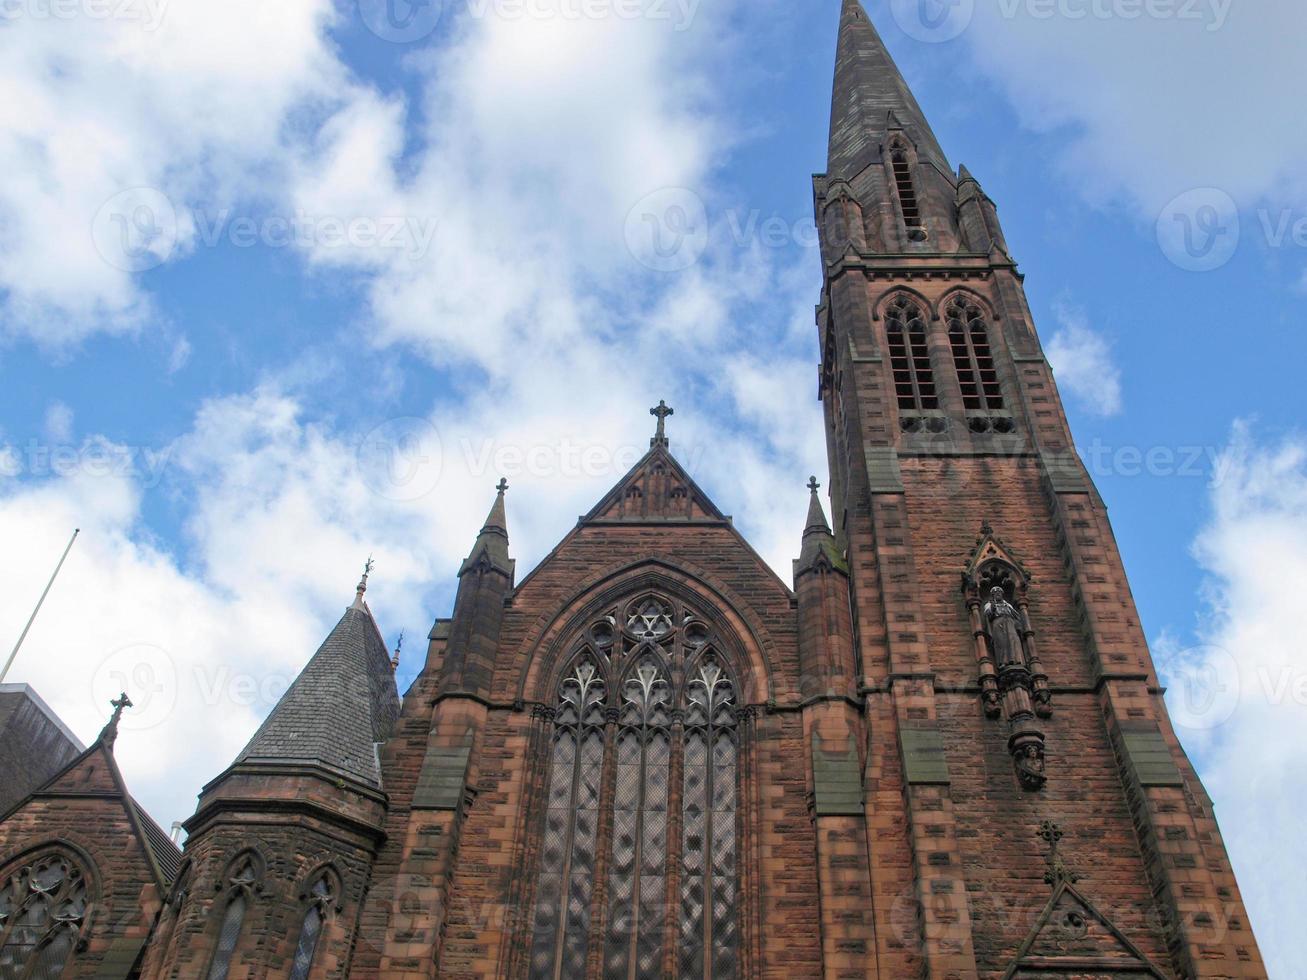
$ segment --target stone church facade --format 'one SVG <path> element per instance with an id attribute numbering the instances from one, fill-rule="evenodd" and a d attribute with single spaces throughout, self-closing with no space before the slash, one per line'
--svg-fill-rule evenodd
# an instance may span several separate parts
<path id="1" fill-rule="evenodd" d="M 965 168 L 955 172 L 857 0 L 841 11 L 827 173 L 813 181 L 825 276 L 817 314 L 821 353 L 818 381 L 830 457 L 829 519 L 814 479 L 790 583 L 776 576 L 674 458 L 662 405 L 649 451 L 528 576 L 516 577 L 503 484 L 460 572 L 453 616 L 435 620 L 422 671 L 401 700 L 390 655 L 359 586 L 355 601 L 239 757 L 203 789 L 181 854 L 130 800 L 111 756 L 117 725 L 0 821 L 0 978 L 505 978 L 531 980 L 1248 978 L 1266 976 L 1208 798 L 1173 732 L 1102 500 L 1081 464 L 993 203 Z"/>

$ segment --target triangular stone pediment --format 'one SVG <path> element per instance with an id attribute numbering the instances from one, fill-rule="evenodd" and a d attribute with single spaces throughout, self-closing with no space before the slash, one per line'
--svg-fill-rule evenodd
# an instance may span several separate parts
<path id="1" fill-rule="evenodd" d="M 1003 980 L 1050 980 L 1090 976 L 1103 979 L 1153 977 L 1161 979 L 1165 977 L 1072 883 L 1060 882 L 1005 975 Z"/>
<path id="2" fill-rule="evenodd" d="M 653 447 L 582 520 L 583 523 L 616 521 L 687 521 L 720 522 L 728 520 L 691 478 L 663 444 Z"/>
<path id="3" fill-rule="evenodd" d="M 1017 556 L 1008 549 L 990 526 L 986 522 L 969 557 L 965 571 L 968 576 L 973 576 L 982 566 L 991 561 L 1000 561 L 1017 570 L 1029 583 L 1030 574 Z"/>

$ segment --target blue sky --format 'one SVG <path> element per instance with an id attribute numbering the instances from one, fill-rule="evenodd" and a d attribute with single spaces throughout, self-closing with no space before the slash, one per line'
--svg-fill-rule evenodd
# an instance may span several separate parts
<path id="1" fill-rule="evenodd" d="M 122 678 L 155 693 L 118 749 L 133 786 L 162 823 L 188 815 L 200 784 L 225 766 L 349 600 L 362 559 L 377 554 L 370 599 L 386 632 L 418 637 L 451 605 L 454 572 L 506 472 L 515 556 L 528 570 L 648 445 L 648 406 L 667 397 L 674 450 L 783 577 L 799 544 L 808 472 L 824 473 L 812 314 L 820 280 L 811 231 L 810 174 L 823 169 L 837 2 L 458 0 L 416 9 L 406 36 L 376 3 L 131 0 L 106 19 L 90 1 L 57 18 L 38 0 L 21 0 L 0 21 L 0 83 L 13 94 L 0 120 L 0 463 L 0 534 L 9 546 L 0 634 L 15 637 L 73 525 L 85 532 L 9 680 L 32 682 L 84 739 L 93 737 Z M 899 0 L 867 4 L 955 165 L 965 162 L 997 203 L 1083 450 L 1107 503 L 1184 738 L 1214 797 L 1273 976 L 1299 976 L 1289 909 L 1307 904 L 1294 816 L 1307 801 L 1297 744 L 1307 726 L 1298 593 L 1307 582 L 1307 467 L 1302 430 L 1300 310 L 1307 287 L 1307 139 L 1291 107 L 1307 11 L 1234 0 L 1138 9 L 1127 0 L 958 0 L 941 7 Z M 644 237 L 649 210 L 696 224 L 670 269 Z"/>

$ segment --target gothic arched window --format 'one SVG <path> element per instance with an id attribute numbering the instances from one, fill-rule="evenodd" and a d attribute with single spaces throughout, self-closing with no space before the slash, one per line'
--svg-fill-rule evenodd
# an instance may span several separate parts
<path id="1" fill-rule="evenodd" d="M 647 593 L 615 607 L 588 626 L 559 687 L 545 797 L 529 975 L 532 980 L 570 980 L 585 974 L 588 953 L 600 953 L 604 980 L 663 980 L 670 963 L 681 980 L 734 980 L 739 974 L 736 689 L 715 647 L 708 623 L 686 604 Z M 597 870 L 606 890 L 602 902 L 591 893 Z"/>
<path id="2" fill-rule="evenodd" d="M 590 908 L 597 847 L 599 802 L 605 748 L 604 705 L 606 690 L 601 665 L 588 650 L 565 676 L 559 688 L 540 862 L 530 976 L 535 980 L 558 980 L 583 976 L 589 933 Z"/>
<path id="3" fill-rule="evenodd" d="M 733 686 L 715 655 L 709 652 L 703 656 L 687 681 L 684 743 L 682 876 L 681 885 L 681 976 L 688 978 L 733 978 L 737 976 L 737 830 L 736 826 L 737 750 L 735 739 L 735 698 Z"/>
<path id="4" fill-rule="evenodd" d="M 77 942 L 88 907 L 88 877 L 78 862 L 61 850 L 42 853 L 25 861 L 8 875 L 0 890 L 0 977 L 27 980 L 54 980 L 60 976 Z"/>
<path id="5" fill-rule="evenodd" d="M 1004 409 L 1004 402 L 984 314 L 978 305 L 959 296 L 949 303 L 946 314 L 952 353 L 965 408 L 974 411 Z"/>
<path id="6" fill-rule="evenodd" d="M 616 745 L 616 776 L 613 803 L 613 829 L 605 967 L 605 977 L 661 979 L 666 897 L 666 861 L 670 778 L 671 690 L 658 654 L 646 651 L 638 660 L 622 686 Z M 664 619 L 655 619 L 655 629 Z"/>
<path id="7" fill-rule="evenodd" d="M 892 301 L 886 311 L 887 337 L 896 394 L 899 408 L 909 410 L 932 410 L 938 408 L 938 400 L 927 341 L 925 322 L 919 307 L 906 297 L 900 296 Z"/>
<path id="8" fill-rule="evenodd" d="M 254 853 L 245 853 L 237 857 L 228 867 L 225 885 L 227 897 L 212 961 L 207 976 L 209 980 L 226 980 L 231 963 L 242 933 L 245 915 L 262 878 L 262 862 Z"/>
<path id="9" fill-rule="evenodd" d="M 303 898 L 308 903 L 302 920 L 300 932 L 289 980 L 307 980 L 323 930 L 336 902 L 338 887 L 331 873 L 324 869 L 315 876 Z"/>

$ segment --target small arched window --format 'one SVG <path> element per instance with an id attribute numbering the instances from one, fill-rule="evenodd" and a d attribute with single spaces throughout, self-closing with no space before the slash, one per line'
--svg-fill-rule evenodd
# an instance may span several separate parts
<path id="1" fill-rule="evenodd" d="M 85 871 L 72 857 L 60 850 L 41 854 L 23 863 L 9 874 L 0 891 L 0 977 L 39 980 L 54 980 L 61 975 L 76 944 L 88 908 L 88 883 Z"/>
<path id="2" fill-rule="evenodd" d="M 336 904 L 338 888 L 334 878 L 329 871 L 324 870 L 316 875 L 303 898 L 307 902 L 289 980 L 307 980 L 326 923 Z"/>
<path id="3" fill-rule="evenodd" d="M 988 333 L 988 327 L 983 313 L 978 305 L 959 296 L 950 302 L 947 311 L 947 318 L 951 348 L 965 408 L 972 411 L 1001 410 L 1005 407 Z"/>
<path id="4" fill-rule="evenodd" d="M 209 980 L 226 980 L 238 944 L 243 930 L 244 918 L 262 877 L 262 863 L 252 852 L 240 856 L 229 865 L 226 882 L 227 903 L 225 907 L 213 956 L 207 976 Z"/>
<path id="5" fill-rule="evenodd" d="M 926 237 L 912 175 L 912 164 L 906 149 L 902 145 L 893 147 L 891 154 L 891 168 L 903 218 L 910 239 L 921 242 Z"/>
<path id="6" fill-rule="evenodd" d="M 886 312 L 888 347 L 899 409 L 911 411 L 938 409 L 938 399 L 926 336 L 926 326 L 920 310 L 908 297 L 900 296 L 891 303 Z"/>

